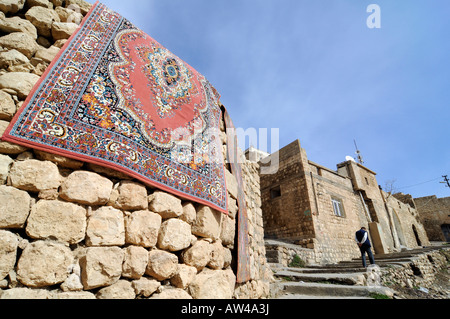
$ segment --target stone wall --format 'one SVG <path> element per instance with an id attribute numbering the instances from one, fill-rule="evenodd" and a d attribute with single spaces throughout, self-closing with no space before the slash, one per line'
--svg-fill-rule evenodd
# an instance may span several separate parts
<path id="1" fill-rule="evenodd" d="M 425 227 L 420 218 L 420 214 L 408 197 L 402 196 L 401 197 L 391 196 L 383 191 L 383 194 L 386 199 L 392 222 L 392 230 L 396 239 L 399 240 L 395 242 L 396 248 L 400 249 L 404 247 L 413 248 L 417 248 L 421 246 L 428 246 L 430 243 Z"/>
<path id="2" fill-rule="evenodd" d="M 313 215 L 316 238 L 315 243 L 316 259 L 322 263 L 334 263 L 343 260 L 350 260 L 361 255 L 355 242 L 355 232 L 363 226 L 367 226 L 367 220 L 364 215 L 364 208 L 362 205 L 360 197 L 354 192 L 351 181 L 348 177 L 342 176 L 333 171 L 311 162 L 309 166 L 311 184 L 315 187 L 317 211 L 317 213 Z M 341 216 L 336 215 L 333 207 L 332 200 L 337 200 L 341 202 Z"/>
<path id="3" fill-rule="evenodd" d="M 401 287 L 415 288 L 422 287 L 429 289 L 432 288 L 440 271 L 444 270 L 448 270 L 448 265 L 450 258 L 450 250 L 448 249 L 426 253 L 418 256 L 410 263 L 394 266 L 387 268 L 383 268 L 382 285 L 389 286 L 397 285 Z"/>
<path id="4" fill-rule="evenodd" d="M 445 227 L 448 232 L 450 231 L 450 197 L 442 198 L 438 198 L 435 196 L 428 196 L 430 197 L 415 198 L 414 201 L 422 222 L 425 228 L 430 240 L 435 241 L 450 241 L 450 233 L 447 232 L 447 238 L 443 231 Z"/>
<path id="5" fill-rule="evenodd" d="M 266 260 L 266 250 L 264 240 L 264 231 L 261 195 L 260 188 L 259 164 L 246 160 L 241 152 L 241 157 L 244 182 L 244 191 L 246 196 L 248 220 L 250 249 L 249 253 L 250 257 L 250 268 L 251 280 L 247 283 L 238 285 L 235 293 L 237 298 L 252 299 L 266 297 L 270 295 L 270 283 L 274 280 L 272 272 Z"/>
<path id="6" fill-rule="evenodd" d="M 277 171 L 272 174 L 261 175 L 261 194 L 263 206 L 264 227 L 267 238 L 303 239 L 315 238 L 314 227 L 312 221 L 310 196 L 309 192 L 311 191 L 306 182 L 305 175 L 305 167 L 307 163 L 302 156 L 302 149 L 299 141 L 295 141 L 263 161 L 271 162 L 271 158 L 275 157 L 279 158 L 279 167 Z"/>
<path id="7" fill-rule="evenodd" d="M 139 182 L 125 175 L 109 169 L 0 141 L 0 298 L 114 299 L 155 298 L 263 298 L 268 296 L 268 283 L 271 279 L 265 260 L 258 168 L 252 164 L 244 165 L 245 189 L 249 214 L 251 270 L 252 280 L 246 284 L 236 285 L 235 239 L 237 206 L 236 197 L 237 182 L 230 172 L 226 173 L 229 195 L 229 216 L 224 215 L 205 206 L 184 200 Z M 9 0 L 0 2 L 0 136 L 37 81 L 88 11 L 91 5 L 81 0 Z M 227 150 L 225 128 L 222 120 L 221 131 L 224 155 Z"/>
<path id="8" fill-rule="evenodd" d="M 302 246 L 286 242 L 283 242 L 275 240 L 267 239 L 266 242 L 266 249 L 271 250 L 276 250 L 277 252 L 276 256 L 278 263 L 285 267 L 289 267 L 289 266 L 294 260 L 296 255 L 307 265 L 317 265 L 316 253 L 314 249 L 301 247 Z"/>

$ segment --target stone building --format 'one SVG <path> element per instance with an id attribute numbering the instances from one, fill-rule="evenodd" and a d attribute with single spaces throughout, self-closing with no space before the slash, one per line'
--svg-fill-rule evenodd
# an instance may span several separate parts
<path id="1" fill-rule="evenodd" d="M 435 241 L 450 241 L 450 197 L 442 198 L 438 198 L 435 196 L 427 196 L 429 197 L 415 198 L 414 201 L 416 208 L 419 212 L 420 218 L 424 226 L 430 240 Z"/>
<path id="2" fill-rule="evenodd" d="M 407 248 L 413 248 L 429 244 L 428 238 L 415 208 L 381 190 L 376 179 L 376 173 L 364 166 L 353 161 L 347 161 L 337 165 L 337 170 L 328 169 L 309 160 L 305 151 L 297 140 L 274 154 L 261 160 L 261 168 L 275 160 L 279 161 L 274 170 L 261 175 L 261 191 L 264 226 L 266 238 L 279 239 L 300 245 L 311 250 L 304 251 L 305 259 L 311 263 L 333 263 L 358 257 L 359 252 L 354 240 L 355 232 L 364 226 L 368 229 L 376 254 L 383 254 Z"/>

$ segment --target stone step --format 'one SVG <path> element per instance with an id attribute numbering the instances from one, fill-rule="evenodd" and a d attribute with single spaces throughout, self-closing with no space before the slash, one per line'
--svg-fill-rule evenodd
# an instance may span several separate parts
<path id="1" fill-rule="evenodd" d="M 362 262 L 360 261 L 358 262 L 354 261 L 356 262 L 341 263 L 334 265 L 328 265 L 324 267 L 316 267 L 319 268 L 342 269 L 350 269 L 355 268 L 362 267 Z M 381 261 L 375 260 L 376 264 L 380 267 L 387 267 L 393 265 L 402 265 L 406 263 L 410 263 L 412 261 L 410 260 L 406 260 L 400 261 L 402 260 L 396 261 Z M 369 261 L 367 259 L 367 264 L 370 265 Z"/>
<path id="2" fill-rule="evenodd" d="M 317 274 L 300 273 L 292 271 L 288 271 L 280 271 L 275 274 L 275 276 L 283 280 L 288 280 L 294 281 L 301 282 L 299 281 L 308 282 L 317 282 L 334 284 L 351 285 L 364 285 L 365 275 L 364 273 L 349 273 L 345 274 L 339 273 L 315 273 Z"/>
<path id="3" fill-rule="evenodd" d="M 415 257 L 413 256 L 409 257 L 405 257 L 387 258 L 375 258 L 375 261 L 378 262 L 389 262 L 406 261 L 410 261 L 410 260 Z M 356 258 L 350 261 L 343 261 L 338 264 L 344 264 L 361 263 L 362 261 L 362 259 L 360 258 Z M 368 257 L 366 257 L 366 261 L 369 261 Z"/>
<path id="4" fill-rule="evenodd" d="M 386 295 L 389 297 L 393 297 L 393 292 L 391 289 L 384 287 L 369 287 L 365 286 L 343 285 L 335 285 L 319 283 L 310 283 L 288 282 L 282 284 L 283 294 L 318 296 L 325 296 L 328 298 L 357 297 L 369 297 L 373 294 L 379 294 Z"/>
<path id="5" fill-rule="evenodd" d="M 295 272 L 299 273 L 310 274 L 331 273 L 362 273 L 366 272 L 366 268 L 361 267 L 341 268 L 343 267 L 337 268 L 330 267 L 324 268 L 325 267 L 315 268 L 294 268 L 278 267 L 275 271 L 283 270 Z"/>

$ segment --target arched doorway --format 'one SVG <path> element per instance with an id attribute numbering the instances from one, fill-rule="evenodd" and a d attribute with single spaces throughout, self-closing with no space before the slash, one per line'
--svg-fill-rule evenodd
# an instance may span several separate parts
<path id="1" fill-rule="evenodd" d="M 443 233 L 447 242 L 450 242 L 450 225 L 448 224 L 443 224 L 441 227 Z"/>

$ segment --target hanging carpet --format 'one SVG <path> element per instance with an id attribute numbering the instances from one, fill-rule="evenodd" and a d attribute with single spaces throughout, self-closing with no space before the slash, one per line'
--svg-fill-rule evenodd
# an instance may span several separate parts
<path id="1" fill-rule="evenodd" d="M 2 138 L 2 140 L 64 156 L 108 167 L 126 173 L 141 181 L 186 199 L 201 203 L 224 213 L 228 212 L 222 143 L 219 136 L 221 112 L 219 105 L 219 94 L 203 76 L 123 17 L 97 2 L 37 83 Z"/>
<path id="2" fill-rule="evenodd" d="M 219 101 L 220 96 L 211 84 L 199 73 L 116 12 L 97 2 L 92 8 L 80 26 L 63 47 L 30 93 L 4 134 L 1 140 L 107 167 L 127 174 L 145 183 L 191 201 L 206 205 L 223 213 L 228 214 L 228 199 L 219 127 L 222 114 Z M 245 196 L 243 192 L 242 171 L 237 156 L 237 139 L 231 134 L 228 157 L 235 158 L 229 163 L 239 185 L 238 204 L 237 282 L 242 283 L 250 280 L 249 240 Z M 231 119 L 225 111 L 226 127 L 233 128 Z"/>

